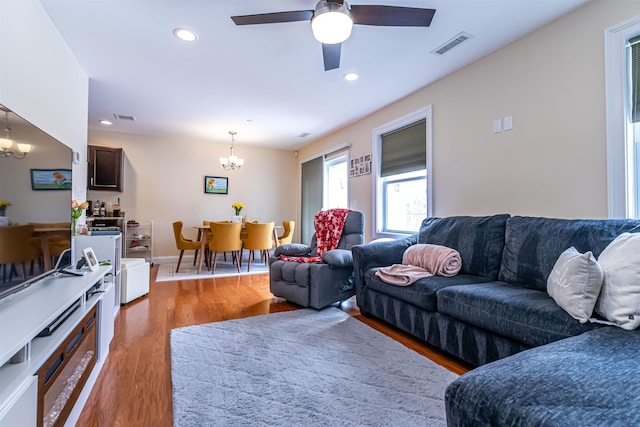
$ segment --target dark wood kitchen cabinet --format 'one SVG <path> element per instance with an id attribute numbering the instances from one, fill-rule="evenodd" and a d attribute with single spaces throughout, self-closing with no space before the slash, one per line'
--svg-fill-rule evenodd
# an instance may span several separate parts
<path id="1" fill-rule="evenodd" d="M 122 192 L 123 188 L 123 150 L 120 148 L 113 148 L 97 146 L 88 146 L 88 189 L 100 191 L 113 191 Z"/>

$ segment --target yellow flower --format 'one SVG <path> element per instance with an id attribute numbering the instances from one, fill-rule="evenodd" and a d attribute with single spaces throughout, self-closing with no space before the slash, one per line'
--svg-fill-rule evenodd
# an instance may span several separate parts
<path id="1" fill-rule="evenodd" d="M 10 206 L 12 205 L 9 201 L 5 200 L 0 200 L 0 206 Z"/>
<path id="2" fill-rule="evenodd" d="M 237 202 L 231 205 L 235 210 L 235 215 L 240 215 L 241 210 L 245 207 L 244 204 L 240 203 L 241 202 Z"/>

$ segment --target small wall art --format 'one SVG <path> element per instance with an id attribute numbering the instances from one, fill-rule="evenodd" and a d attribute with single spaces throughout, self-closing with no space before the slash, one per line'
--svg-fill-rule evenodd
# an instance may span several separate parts
<path id="1" fill-rule="evenodd" d="M 228 177 L 206 176 L 204 178 L 204 193 L 209 194 L 228 194 Z"/>
<path id="2" fill-rule="evenodd" d="M 31 186 L 32 190 L 72 190 L 72 171 L 68 169 L 30 169 L 31 175 Z"/>
<path id="3" fill-rule="evenodd" d="M 350 159 L 350 176 L 352 177 L 371 173 L 371 154 L 368 154 Z"/>

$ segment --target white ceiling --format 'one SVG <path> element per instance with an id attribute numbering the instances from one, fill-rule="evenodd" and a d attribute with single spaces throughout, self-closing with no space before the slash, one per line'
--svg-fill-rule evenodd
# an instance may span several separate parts
<path id="1" fill-rule="evenodd" d="M 350 4 L 380 4 L 437 9 L 429 28 L 355 26 L 351 37 L 343 44 L 340 69 L 324 72 L 321 45 L 314 39 L 308 21 L 235 27 L 229 16 L 315 8 L 315 0 L 79 0 L 40 0 L 90 79 L 89 108 L 89 128 L 119 132 L 229 142 L 228 130 L 238 131 L 236 142 L 285 149 L 295 149 L 361 118 L 513 41 L 588 2 L 580 0 L 353 0 Z M 463 31 L 472 34 L 472 38 L 441 57 L 429 52 Z M 171 32 L 178 27 L 190 28 L 200 39 L 190 44 L 177 39 Z M 344 81 L 343 74 L 356 71 L 361 78 L 354 82 Z M 114 120 L 114 114 L 135 116 L 136 122 Z M 107 129 L 97 122 L 101 119 L 111 119 L 115 124 Z"/>

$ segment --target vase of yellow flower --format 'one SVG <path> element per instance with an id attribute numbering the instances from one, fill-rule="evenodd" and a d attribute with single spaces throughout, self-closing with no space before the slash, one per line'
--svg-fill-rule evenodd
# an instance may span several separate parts
<path id="1" fill-rule="evenodd" d="M 77 223 L 78 219 L 82 216 L 83 211 L 88 208 L 88 202 L 84 201 L 85 202 L 79 202 L 75 200 L 72 200 L 72 207 L 71 211 L 72 223 L 72 234 L 73 236 L 77 235 Z"/>
<path id="2" fill-rule="evenodd" d="M 242 216 L 240 215 L 241 211 L 244 207 L 245 207 L 243 203 L 237 202 L 233 204 L 232 203 L 232 208 L 234 208 L 235 212 L 235 214 L 232 218 L 232 222 L 241 222 L 242 220 Z"/>

